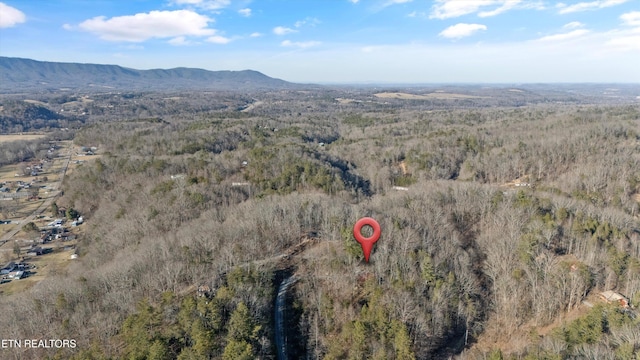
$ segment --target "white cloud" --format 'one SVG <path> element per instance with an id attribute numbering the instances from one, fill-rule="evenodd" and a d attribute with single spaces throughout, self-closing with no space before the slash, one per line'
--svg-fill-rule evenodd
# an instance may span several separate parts
<path id="1" fill-rule="evenodd" d="M 71 25 L 66 23 L 62 25 L 62 28 L 69 31 L 73 30 L 75 28 Z"/>
<path id="2" fill-rule="evenodd" d="M 273 33 L 277 35 L 284 35 L 297 32 L 299 31 L 297 30 L 281 26 L 278 26 L 273 29 Z"/>
<path id="3" fill-rule="evenodd" d="M 506 0 L 501 6 L 493 10 L 480 12 L 478 15 L 480 17 L 488 17 L 495 16 L 512 9 L 516 7 L 521 1 L 522 0 Z"/>
<path id="4" fill-rule="evenodd" d="M 563 28 L 568 29 L 573 29 L 580 28 L 585 26 L 586 25 L 582 23 L 577 21 L 573 21 L 573 22 L 568 23 L 563 26 Z"/>
<path id="5" fill-rule="evenodd" d="M 319 24 L 321 24 L 321 21 L 316 18 L 308 17 L 303 20 L 295 21 L 297 22 L 293 25 L 297 28 L 301 27 L 305 25 L 310 25 L 308 26 L 314 27 Z"/>
<path id="6" fill-rule="evenodd" d="M 263 36 L 263 34 L 259 32 L 254 32 L 249 35 L 249 36 L 253 38 L 255 38 Z"/>
<path id="7" fill-rule="evenodd" d="M 242 16 L 246 17 L 250 17 L 252 14 L 252 10 L 249 8 L 244 8 L 239 10 L 238 9 L 238 13 Z"/>
<path id="8" fill-rule="evenodd" d="M 407 17 L 416 18 L 426 18 L 427 16 L 428 15 L 424 12 L 423 12 L 414 11 L 408 14 L 407 13 Z"/>
<path id="9" fill-rule="evenodd" d="M 80 29 L 96 34 L 102 39 L 110 41 L 118 41 L 141 42 L 153 38 L 173 38 L 181 36 L 213 36 L 216 30 L 208 28 L 208 23 L 214 21 L 208 17 L 189 10 L 178 10 L 174 11 L 152 11 L 148 13 L 140 13 L 133 15 L 115 17 L 108 19 L 104 15 L 86 20 L 78 25 Z"/>
<path id="10" fill-rule="evenodd" d="M 631 11 L 633 12 L 626 13 L 620 16 L 620 19 L 623 21 L 625 25 L 634 26 L 640 26 L 640 11 Z"/>
<path id="11" fill-rule="evenodd" d="M 442 19 L 453 18 L 477 12 L 481 7 L 495 5 L 504 1 L 492 0 L 437 0 L 433 6 L 430 18 Z"/>
<path id="12" fill-rule="evenodd" d="M 408 3 L 414 1 L 412 0 L 387 0 L 383 2 L 379 1 L 372 9 L 375 13 L 376 12 L 383 10 L 388 7 L 391 6 L 399 4 L 403 4 Z"/>
<path id="13" fill-rule="evenodd" d="M 573 39 L 584 36 L 585 35 L 590 32 L 588 31 L 590 30 L 582 29 L 578 29 L 565 33 L 557 34 L 545 36 L 541 38 L 537 39 L 540 41 L 546 41 L 550 42 L 557 41 L 563 41 Z"/>
<path id="14" fill-rule="evenodd" d="M 480 24 L 472 24 L 460 23 L 449 27 L 442 31 L 439 35 L 446 38 L 457 39 L 468 36 L 472 35 L 478 31 L 483 30 L 487 30 L 487 26 Z"/>
<path id="15" fill-rule="evenodd" d="M 593 10 L 610 7 L 622 4 L 630 0 L 595 0 L 597 1 L 583 2 L 577 3 L 572 5 L 568 5 L 561 3 L 557 4 L 559 14 L 564 14 L 584 11 Z"/>
<path id="16" fill-rule="evenodd" d="M 281 42 L 281 46 L 286 47 L 290 47 L 307 48 L 320 45 L 321 43 L 317 41 L 297 42 L 293 42 L 289 40 L 285 40 Z"/>
<path id="17" fill-rule="evenodd" d="M 595 32 L 585 29 L 585 24 L 577 21 L 570 22 L 564 25 L 565 32 L 541 37 L 536 41 L 548 44 L 553 43 L 559 43 L 559 46 L 566 46 L 564 42 L 572 40 L 577 40 L 581 43 L 586 44 L 598 44 L 602 52 L 607 52 L 616 53 L 640 50 L 640 11 L 633 11 L 619 16 L 624 25 L 630 26 L 630 28 L 618 28 L 603 32 Z M 577 41 L 573 41 L 570 46 L 576 46 Z M 604 57 L 601 52 L 599 56 Z"/>
<path id="18" fill-rule="evenodd" d="M 26 22 L 26 17 L 24 13 L 16 8 L 12 7 L 0 2 L 0 28 L 7 28 L 12 27 L 18 24 Z"/>
<path id="19" fill-rule="evenodd" d="M 615 56 L 619 56 L 623 52 L 636 52 L 640 50 L 640 26 L 633 26 L 625 28 L 618 28 L 601 32 L 593 31 L 583 28 L 584 24 L 576 22 L 571 22 L 562 27 L 568 30 L 561 33 L 541 37 L 533 42 L 544 44 L 557 51 L 561 51 L 560 48 L 568 47 L 566 43 L 570 41 L 570 47 L 589 46 L 593 48 L 594 54 L 600 58 L 604 58 L 614 53 L 619 55 L 612 55 L 611 61 L 615 62 Z"/>
<path id="20" fill-rule="evenodd" d="M 350 2 L 354 4 L 356 4 L 360 1 L 358 0 L 347 0 Z"/>
<path id="21" fill-rule="evenodd" d="M 189 45 L 192 43 L 190 41 L 186 40 L 187 39 L 183 36 L 178 36 L 180 37 L 176 37 L 169 40 L 168 43 L 175 46 L 184 46 Z"/>
<path id="22" fill-rule="evenodd" d="M 229 0 L 174 0 L 172 4 L 179 5 L 192 5 L 199 8 L 209 10 L 218 10 L 227 7 L 232 2 Z"/>
<path id="23" fill-rule="evenodd" d="M 218 44 L 226 44 L 232 41 L 231 40 L 231 39 L 219 35 L 216 35 L 209 37 L 205 40 L 208 42 Z"/>
<path id="24" fill-rule="evenodd" d="M 624 51 L 640 51 L 640 11 L 633 11 L 621 15 L 620 18 L 625 26 L 630 26 L 631 28 L 618 29 L 608 32 L 609 39 L 606 43 L 606 45 L 615 50 Z"/>
<path id="25" fill-rule="evenodd" d="M 411 2 L 414 0 L 390 0 L 386 2 L 386 6 L 388 6 L 396 4 L 399 4 Z"/>
<path id="26" fill-rule="evenodd" d="M 521 0 L 436 0 L 429 17 L 437 19 L 445 19 L 458 17 L 478 12 L 478 17 L 489 17 L 498 15 L 513 9 L 532 9 L 541 10 L 545 8 L 544 3 L 537 0 L 529 0 L 525 1 Z M 491 10 L 479 11 L 488 7 L 495 7 Z"/>

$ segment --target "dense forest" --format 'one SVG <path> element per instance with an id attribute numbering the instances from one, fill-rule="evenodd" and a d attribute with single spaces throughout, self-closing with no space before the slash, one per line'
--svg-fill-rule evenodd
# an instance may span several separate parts
<path id="1" fill-rule="evenodd" d="M 329 89 L 310 92 L 205 93 L 188 96 L 141 93 L 134 99 L 110 94 L 83 104 L 86 118 L 76 126 L 74 145 L 99 147 L 100 157 L 78 168 L 65 178 L 63 195 L 56 206 L 75 209 L 87 219 L 76 262 L 22 294 L 1 297 L 0 327 L 3 338 L 77 339 L 77 349 L 7 351 L 13 358 L 96 359 L 276 359 L 274 339 L 274 304 L 278 286 L 284 278 L 296 278 L 287 297 L 288 350 L 291 358 L 324 359 L 560 359 L 640 359 L 640 132 L 640 106 L 636 103 L 589 103 L 588 98 L 569 99 L 575 95 L 493 90 L 478 98 L 407 100 L 375 98 L 372 89 Z M 382 225 L 382 234 L 367 264 L 352 234 L 353 224 L 362 216 L 372 216 Z M 624 308 L 601 300 L 598 294 L 609 289 L 625 296 L 632 307 Z M 25 146 L 36 154 L 39 148 L 34 144 Z M 54 102 L 55 95 L 38 101 Z"/>

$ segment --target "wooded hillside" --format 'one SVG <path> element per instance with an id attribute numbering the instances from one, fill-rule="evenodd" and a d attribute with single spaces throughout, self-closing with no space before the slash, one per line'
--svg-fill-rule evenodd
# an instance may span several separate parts
<path id="1" fill-rule="evenodd" d="M 62 359 L 232 359 L 275 358 L 273 309 L 277 286 L 284 276 L 297 276 L 289 298 L 290 351 L 295 358 L 358 359 L 425 359 L 429 358 L 494 359 L 640 358 L 640 160 L 640 107 L 636 104 L 532 104 L 524 106 L 498 105 L 499 99 L 474 100 L 486 106 L 470 105 L 469 100 L 377 100 L 368 92 L 328 90 L 288 99 L 283 93 L 261 94 L 260 100 L 236 99 L 232 106 L 185 113 L 146 108 L 144 116 L 125 115 L 78 129 L 74 141 L 77 146 L 98 146 L 101 158 L 85 163 L 64 180 L 64 195 L 56 205 L 75 209 L 87 219 L 78 257 L 64 270 L 22 294 L 0 297 L 5 312 L 0 317 L 1 334 L 9 338 L 75 338 L 78 349 L 16 351 L 16 358 L 49 356 Z M 372 216 L 382 225 L 382 234 L 367 265 L 352 234 L 353 223 L 362 216 Z M 602 301 L 597 294 L 608 289 L 624 295 L 636 309 Z M 313 243 L 286 259 L 279 258 L 306 238 Z M 164 100 L 174 108 L 193 106 L 193 99 Z M 359 101 L 337 101 L 337 96 Z M 257 105 L 243 108 L 242 101 Z"/>

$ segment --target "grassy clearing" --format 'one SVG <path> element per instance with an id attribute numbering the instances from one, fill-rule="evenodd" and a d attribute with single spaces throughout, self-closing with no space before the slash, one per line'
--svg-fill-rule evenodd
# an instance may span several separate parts
<path id="1" fill-rule="evenodd" d="M 15 219 L 16 218 L 23 218 L 28 216 L 34 212 L 36 210 L 43 204 L 45 200 L 43 199 L 35 201 L 28 201 L 24 199 L 19 200 L 20 208 L 16 213 Z M 19 235 L 20 233 L 16 234 Z"/>
<path id="2" fill-rule="evenodd" d="M 72 154 L 67 171 L 67 176 L 71 173 L 78 167 L 83 166 L 83 164 L 94 160 L 103 156 L 99 154 L 95 155 L 84 155 L 80 156 L 79 154 L 81 153 L 80 148 L 72 148 Z M 80 163 L 76 163 L 77 160 Z"/>
<path id="3" fill-rule="evenodd" d="M 0 182 L 13 181 L 22 181 L 27 182 L 31 181 L 32 177 L 30 176 L 21 176 L 22 172 L 20 168 L 20 164 L 10 164 L 12 165 L 7 165 L 0 167 Z M 20 174 L 20 176 L 15 176 L 15 174 Z"/>
<path id="4" fill-rule="evenodd" d="M 9 134 L 7 135 L 0 135 L 0 143 L 16 141 L 34 140 L 37 139 L 43 138 L 47 135 L 41 134 Z"/>
<path id="5" fill-rule="evenodd" d="M 48 104 L 44 102 L 36 100 L 28 99 L 27 99 L 23 101 L 30 104 L 33 104 L 41 106 L 47 106 Z"/>
<path id="6" fill-rule="evenodd" d="M 436 92 L 422 95 L 397 92 L 381 92 L 373 95 L 379 98 L 387 98 L 407 100 L 427 100 L 436 99 L 441 100 L 464 99 L 470 99 L 487 98 L 485 97 L 456 93 Z"/>
<path id="7" fill-rule="evenodd" d="M 1 224 L 0 227 L 0 238 L 6 233 L 12 230 L 17 225 L 13 224 Z M 1 244 L 0 246 L 2 246 Z"/>

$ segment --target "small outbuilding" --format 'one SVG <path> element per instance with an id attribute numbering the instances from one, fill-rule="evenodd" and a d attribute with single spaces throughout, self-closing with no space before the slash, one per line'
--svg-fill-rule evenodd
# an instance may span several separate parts
<path id="1" fill-rule="evenodd" d="M 201 297 L 208 297 L 210 296 L 212 291 L 210 287 L 207 285 L 200 285 L 197 290 L 197 295 Z"/>
<path id="2" fill-rule="evenodd" d="M 618 293 L 611 290 L 610 290 L 599 293 L 600 297 L 600 298 L 608 303 L 617 303 L 620 307 L 627 308 L 629 307 L 629 300 L 624 296 Z"/>

